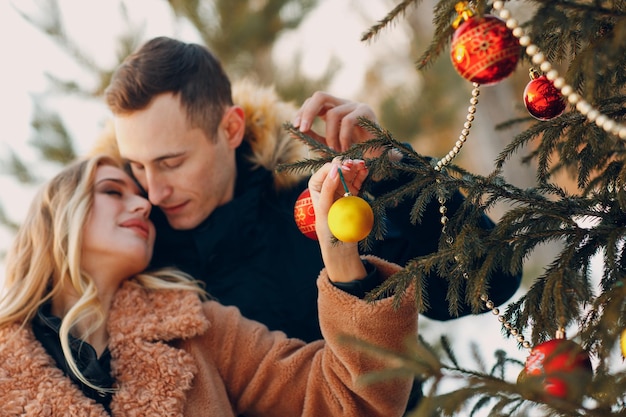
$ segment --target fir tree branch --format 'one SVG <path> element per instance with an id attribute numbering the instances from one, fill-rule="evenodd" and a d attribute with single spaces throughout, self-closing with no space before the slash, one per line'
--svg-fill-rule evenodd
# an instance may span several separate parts
<path id="1" fill-rule="evenodd" d="M 422 0 L 402 0 L 399 4 L 394 7 L 384 18 L 378 21 L 378 23 L 370 27 L 361 37 L 361 41 L 370 41 L 376 37 L 383 29 L 387 27 L 395 21 L 396 21 L 401 17 L 406 14 L 407 10 L 410 6 L 414 4 L 418 7 Z"/>

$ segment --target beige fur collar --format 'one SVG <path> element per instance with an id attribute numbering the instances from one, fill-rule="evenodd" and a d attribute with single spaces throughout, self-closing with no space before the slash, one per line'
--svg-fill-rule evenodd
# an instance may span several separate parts
<path id="1" fill-rule="evenodd" d="M 187 391 L 191 388 L 193 377 L 197 372 L 197 368 L 191 356 L 183 350 L 177 349 L 163 342 L 181 338 L 189 338 L 205 332 L 210 325 L 203 314 L 200 300 L 196 294 L 177 291 L 151 291 L 143 289 L 131 283 L 126 283 L 118 293 L 111 310 L 109 321 L 109 347 L 112 357 L 112 372 L 119 386 L 111 405 L 112 412 L 117 415 L 126 415 L 127 410 L 134 410 L 137 416 L 182 415 Z"/>
<path id="2" fill-rule="evenodd" d="M 104 417 L 108 415 L 103 408 L 83 395 L 79 388 L 65 376 L 35 337 L 30 327 L 20 327 L 18 324 L 0 329 L 0 405 L 0 416 L 83 416 Z"/>
<path id="3" fill-rule="evenodd" d="M 192 357 L 187 353 L 164 342 L 192 337 L 206 331 L 210 325 L 202 311 L 201 301 L 196 294 L 177 291 L 148 291 L 128 282 L 119 290 L 112 307 L 109 323 L 110 340 L 109 347 L 112 357 L 112 372 L 118 384 L 111 405 L 112 413 L 121 416 L 182 416 L 186 393 L 190 388 L 197 369 Z M 59 370 L 29 329 L 14 326 L 0 330 L 0 401 L 2 408 L 0 415 L 20 415 L 25 412 L 29 415 L 107 416 L 104 409 L 83 395 L 79 389 Z"/>
<path id="4" fill-rule="evenodd" d="M 307 148 L 302 142 L 292 137 L 283 127 L 284 123 L 293 121 L 297 109 L 290 103 L 280 100 L 274 89 L 260 87 L 249 80 L 242 80 L 233 84 L 233 99 L 235 103 L 243 108 L 246 118 L 246 131 L 245 138 L 251 145 L 253 155 L 251 159 L 253 163 L 273 172 L 279 164 L 295 162 L 307 158 Z M 305 176 L 292 173 L 278 173 L 274 172 L 275 186 L 279 189 L 292 186 Z"/>

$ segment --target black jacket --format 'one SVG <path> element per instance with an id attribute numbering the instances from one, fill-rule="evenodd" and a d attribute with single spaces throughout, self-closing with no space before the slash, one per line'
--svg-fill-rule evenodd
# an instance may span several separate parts
<path id="1" fill-rule="evenodd" d="M 152 266 L 177 266 L 206 284 L 206 290 L 224 304 L 238 306 L 244 315 L 266 324 L 269 328 L 282 330 L 290 336 L 310 341 L 321 337 L 318 325 L 316 305 L 317 293 L 315 281 L 323 266 L 318 243 L 304 236 L 297 228 L 293 215 L 295 201 L 307 184 L 305 180 L 295 187 L 277 192 L 273 184 L 273 174 L 264 168 L 253 168 L 244 156 L 249 148 L 243 144 L 238 160 L 238 180 L 234 200 L 215 210 L 211 216 L 195 229 L 187 231 L 172 230 L 159 210 L 153 210 L 153 216 L 157 229 L 157 240 Z M 403 265 L 410 259 L 436 251 L 441 230 L 439 207 L 435 204 L 429 207 L 421 224 L 411 225 L 408 213 L 412 202 L 408 201 L 388 211 L 388 232 L 384 241 L 376 241 L 371 253 L 387 260 Z M 434 276 L 428 282 L 428 297 L 431 308 L 423 313 L 431 319 L 446 320 L 453 318 L 448 312 L 446 281 Z M 512 296 L 520 284 L 520 277 L 503 274 L 490 279 L 490 297 L 497 304 L 501 304 Z M 454 210 L 463 199 L 458 193 L 447 206 L 450 211 Z M 493 223 L 485 216 L 484 227 L 492 227 Z M 384 187 L 390 189 L 399 185 L 389 182 Z M 470 314 L 469 306 L 465 306 L 461 314 Z"/>

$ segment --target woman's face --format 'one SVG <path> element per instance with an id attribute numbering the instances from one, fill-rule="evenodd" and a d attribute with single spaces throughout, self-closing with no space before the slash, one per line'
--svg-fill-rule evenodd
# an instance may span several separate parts
<path id="1" fill-rule="evenodd" d="M 149 201 L 141 196 L 139 188 L 124 171 L 114 166 L 104 165 L 97 168 L 94 186 L 94 203 L 83 230 L 82 266 L 85 271 L 94 276 L 104 273 L 117 275 L 121 278 L 126 278 L 144 270 L 151 259 L 155 237 L 155 227 L 149 219 L 151 207 Z"/>

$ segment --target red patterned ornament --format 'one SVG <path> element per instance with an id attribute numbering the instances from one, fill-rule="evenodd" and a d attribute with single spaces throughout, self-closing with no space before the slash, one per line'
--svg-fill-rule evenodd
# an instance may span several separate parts
<path id="1" fill-rule="evenodd" d="M 307 187 L 299 196 L 294 206 L 294 219 L 299 230 L 307 237 L 314 240 L 318 240 L 315 228 L 315 214 L 309 189 Z"/>
<path id="2" fill-rule="evenodd" d="M 534 377 L 541 385 L 542 391 L 550 396 L 573 401 L 580 400 L 593 376 L 592 367 L 588 353 L 574 342 L 566 339 L 553 339 L 540 344 L 534 347 L 527 359 L 524 368 L 518 376 L 518 383 L 525 382 Z"/>
<path id="3" fill-rule="evenodd" d="M 451 58 L 454 67 L 462 77 L 472 82 L 487 85 L 497 83 L 512 73 L 516 68 L 521 52 L 521 48 L 518 41 L 508 28 L 503 20 L 491 15 L 485 15 L 481 17 L 474 17 L 465 4 L 456 8 L 460 15 L 452 26 L 456 27 L 462 19 L 466 19 L 454 32 L 451 44 Z"/>
<path id="4" fill-rule="evenodd" d="M 542 121 L 550 120 L 562 114 L 566 107 L 566 102 L 558 89 L 554 85 L 545 75 L 540 75 L 538 71 L 531 69 L 529 73 L 531 80 L 525 88 L 523 97 L 525 105 L 529 113 L 535 118 Z"/>

